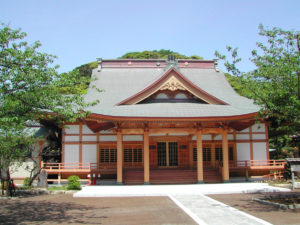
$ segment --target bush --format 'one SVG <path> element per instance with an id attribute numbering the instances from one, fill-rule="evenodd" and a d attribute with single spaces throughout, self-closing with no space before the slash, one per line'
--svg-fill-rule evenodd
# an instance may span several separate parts
<path id="1" fill-rule="evenodd" d="M 23 187 L 28 188 L 29 187 L 29 183 L 30 179 L 29 177 L 26 177 L 23 182 Z"/>
<path id="2" fill-rule="evenodd" d="M 67 183 L 68 181 L 67 189 L 70 190 L 81 190 L 81 186 L 80 179 L 78 176 L 74 175 L 69 177 L 68 176 Z"/>

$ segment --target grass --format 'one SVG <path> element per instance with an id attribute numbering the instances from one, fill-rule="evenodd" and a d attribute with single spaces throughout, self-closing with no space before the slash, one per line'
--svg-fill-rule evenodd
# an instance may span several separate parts
<path id="1" fill-rule="evenodd" d="M 64 190 L 64 191 L 68 189 L 67 188 L 66 186 L 52 186 L 47 189 L 47 190 L 51 191 L 55 191 Z"/>

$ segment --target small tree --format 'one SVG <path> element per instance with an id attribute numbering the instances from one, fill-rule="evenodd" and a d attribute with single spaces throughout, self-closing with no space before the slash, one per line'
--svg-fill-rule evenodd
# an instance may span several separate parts
<path id="1" fill-rule="evenodd" d="M 81 190 L 81 186 L 80 179 L 78 176 L 74 175 L 71 175 L 73 176 L 68 177 L 67 181 L 68 181 L 67 189 L 70 190 Z"/>
<path id="2" fill-rule="evenodd" d="M 252 50 L 252 56 L 251 61 L 255 66 L 254 70 L 247 72 L 243 72 L 238 69 L 237 64 L 242 60 L 238 56 L 238 49 L 228 46 L 227 49 L 231 56 L 231 60 L 227 60 L 225 56 L 216 51 L 216 56 L 220 59 L 225 60 L 224 64 L 228 71 L 239 79 L 234 80 L 247 91 L 244 91 L 247 97 L 254 99 L 255 103 L 262 107 L 260 111 L 262 117 L 266 118 L 271 121 L 274 135 L 288 138 L 292 134 L 300 132 L 300 61 L 299 32 L 291 31 L 286 31 L 279 28 L 265 29 L 261 24 L 259 27 L 259 34 L 267 39 L 265 43 L 259 42 L 257 44 L 258 49 Z"/>
<path id="3" fill-rule="evenodd" d="M 90 81 L 85 77 L 80 77 L 77 71 L 60 74 L 57 71 L 58 66 L 52 66 L 55 56 L 45 53 L 39 52 L 38 49 L 41 45 L 39 41 L 29 45 L 24 39 L 27 35 L 19 29 L 15 31 L 6 25 L 2 24 L 0 26 L 0 124 L 0 166 L 1 174 L 5 174 L 13 163 L 24 161 L 25 157 L 30 149 L 35 140 L 32 136 L 28 135 L 25 123 L 29 120 L 46 120 L 55 119 L 59 121 L 63 120 L 74 121 L 78 118 L 85 117 L 88 113 L 84 111 L 85 107 L 96 103 L 86 103 L 80 93 L 72 93 L 72 95 L 63 94 L 62 90 L 70 87 L 74 87 Z"/>

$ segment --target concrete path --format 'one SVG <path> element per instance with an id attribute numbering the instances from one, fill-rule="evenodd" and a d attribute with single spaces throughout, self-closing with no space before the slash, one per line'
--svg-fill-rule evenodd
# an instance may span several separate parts
<path id="1" fill-rule="evenodd" d="M 224 204 L 220 202 L 203 195 L 178 195 L 174 196 L 168 196 L 184 211 L 197 223 L 201 225 L 221 225 L 219 224 L 226 225 L 272 225 L 267 222 L 256 217 L 250 215 L 239 210 Z"/>
<path id="2" fill-rule="evenodd" d="M 288 189 L 269 186 L 267 183 L 228 183 L 224 184 L 200 184 L 178 185 L 121 185 L 99 186 L 89 186 L 83 187 L 83 189 L 72 196 L 77 197 L 111 197 L 146 196 L 157 196 L 180 195 L 192 195 L 215 194 L 221 194 L 244 193 L 262 192 L 266 192 L 291 191 Z"/>

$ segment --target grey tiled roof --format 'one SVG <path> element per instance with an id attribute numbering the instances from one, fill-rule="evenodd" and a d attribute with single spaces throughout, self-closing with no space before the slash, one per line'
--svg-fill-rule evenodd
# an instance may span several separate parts
<path id="1" fill-rule="evenodd" d="M 86 108 L 93 113 L 112 116 L 133 117 L 204 117 L 233 116 L 247 114 L 257 112 L 260 108 L 252 103 L 253 101 L 238 95 L 229 84 L 222 72 L 217 72 L 213 69 L 182 68 L 176 69 L 181 73 L 189 80 L 203 90 L 215 97 L 227 103 L 229 105 L 216 105 L 193 103 L 156 103 L 148 104 L 126 105 L 117 106 L 115 105 L 139 92 L 160 78 L 166 71 L 162 68 L 102 68 L 99 73 L 96 68 L 92 74 L 98 78 L 91 84 L 104 91 L 99 93 L 94 89 L 90 88 L 85 97 L 87 101 L 96 100 L 101 100 L 98 105 Z"/>

